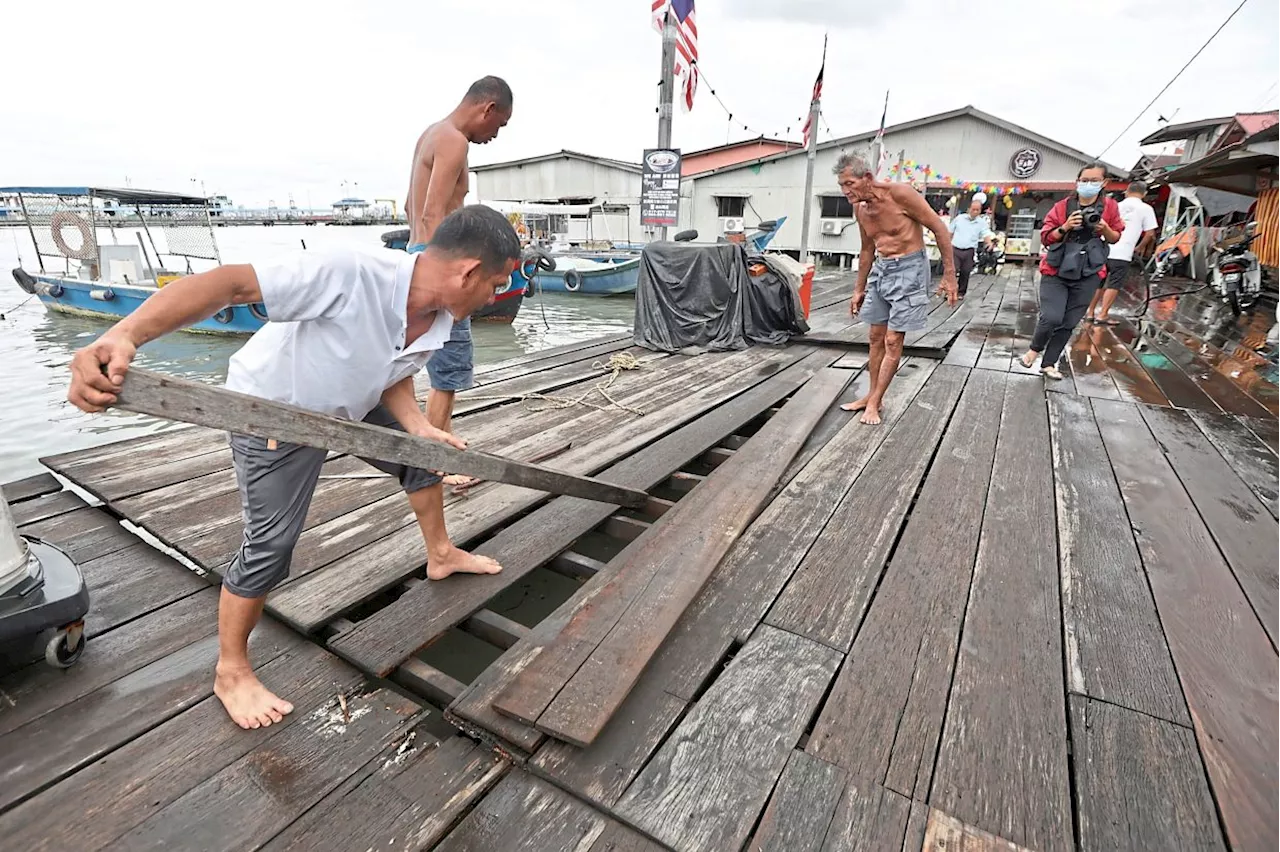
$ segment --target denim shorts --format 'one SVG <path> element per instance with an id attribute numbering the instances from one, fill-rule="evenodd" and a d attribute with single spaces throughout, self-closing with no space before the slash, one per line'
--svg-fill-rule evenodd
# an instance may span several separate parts
<path id="1" fill-rule="evenodd" d="M 868 325 L 887 325 L 890 331 L 901 332 L 919 331 L 925 329 L 929 298 L 928 289 L 931 281 L 930 266 L 926 251 L 922 250 L 896 258 L 876 258 L 869 274 L 865 298 L 858 317 Z"/>
<path id="2" fill-rule="evenodd" d="M 449 339 L 440 350 L 433 353 L 427 364 L 427 369 L 432 389 L 455 392 L 471 388 L 474 384 L 473 376 L 474 356 L 471 328 L 471 321 L 468 317 L 455 322 Z M 414 254 L 425 251 L 426 243 L 416 243 L 407 247 L 407 253 Z"/>

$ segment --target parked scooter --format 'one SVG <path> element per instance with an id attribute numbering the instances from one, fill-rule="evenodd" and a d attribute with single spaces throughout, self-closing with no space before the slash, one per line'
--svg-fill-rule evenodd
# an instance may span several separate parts
<path id="1" fill-rule="evenodd" d="M 1258 237 L 1256 222 L 1250 222 L 1246 227 L 1244 239 L 1218 248 L 1211 261 L 1209 272 L 1209 285 L 1230 307 L 1233 314 L 1237 315 L 1252 308 L 1260 295 L 1262 283 L 1262 272 L 1257 256 L 1248 248 Z"/>
<path id="2" fill-rule="evenodd" d="M 980 243 L 977 249 L 975 259 L 975 271 L 981 274 L 995 275 L 998 271 L 999 265 L 1004 262 L 1004 252 L 997 240 Z"/>

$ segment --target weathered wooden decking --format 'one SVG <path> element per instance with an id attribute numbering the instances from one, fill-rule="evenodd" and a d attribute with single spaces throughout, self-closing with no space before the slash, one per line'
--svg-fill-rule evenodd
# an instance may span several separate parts
<path id="1" fill-rule="evenodd" d="M 240 544 L 240 509 L 224 435 L 197 428 L 50 458 L 46 464 L 104 502 L 96 509 L 45 479 L 6 493 L 25 532 L 62 544 L 81 560 L 95 597 L 86 656 L 68 673 L 33 667 L 0 680 L 0 834 L 28 846 L 215 848 L 551 850 L 661 849 L 1274 849 L 1277 842 L 1277 390 L 1267 311 L 1233 322 L 1200 296 L 1153 302 L 1144 320 L 1081 329 L 1062 361 L 1068 380 L 1048 385 L 1016 364 L 1035 322 L 1034 270 L 1010 266 L 997 278 L 977 278 L 961 307 L 936 304 L 890 392 L 884 425 L 865 428 L 833 406 L 818 422 L 755 518 L 696 594 L 615 715 L 586 749 L 560 742 L 492 706 L 564 625 L 597 607 L 638 548 L 672 531 L 662 518 L 741 448 L 810 378 L 834 365 L 849 373 L 841 403 L 866 390 L 861 351 L 803 345 L 685 358 L 630 349 L 626 336 L 574 344 L 480 370 L 481 387 L 461 396 L 457 429 L 477 447 L 649 491 L 651 503 L 639 512 L 488 483 L 449 499 L 445 514 L 456 539 L 504 562 L 503 574 L 426 582 L 421 538 L 396 484 L 353 458 L 328 460 L 287 583 L 274 593 L 254 650 L 265 679 L 299 705 L 286 724 L 250 734 L 231 727 L 210 695 L 215 593 L 205 581 L 116 524 L 125 517 L 216 577 Z M 848 279 L 824 277 L 814 292 L 813 335 L 858 341 L 847 312 Z M 535 576 L 567 591 L 521 625 L 507 616 Z M 608 388 L 620 409 L 592 390 L 620 349 L 642 359 Z M 544 408 L 495 396 L 581 397 L 605 407 Z"/>

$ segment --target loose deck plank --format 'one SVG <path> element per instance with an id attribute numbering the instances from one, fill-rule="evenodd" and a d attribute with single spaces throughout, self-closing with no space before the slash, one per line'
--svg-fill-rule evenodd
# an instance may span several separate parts
<path id="1" fill-rule="evenodd" d="M 268 662 L 255 654 L 259 675 L 268 686 L 293 701 L 296 709 L 282 723 L 247 732 L 230 722 L 220 702 L 206 690 L 205 698 L 184 712 L 131 740 L 126 736 L 117 741 L 118 748 L 0 816 L 0 834 L 19 848 L 66 847 L 98 849 L 112 842 L 201 782 L 312 714 L 336 704 L 335 694 L 351 692 L 363 683 L 362 676 L 316 646 L 304 642 Z M 103 717 L 101 725 L 131 724 L 129 717 Z M 219 826 L 226 822 L 225 815 L 208 812 L 202 818 Z M 205 684 L 211 682 L 209 667 L 199 672 Z M 69 800 L 77 803 L 76 808 L 67 808 Z M 317 738 L 317 748 L 326 744 Z"/>
<path id="2" fill-rule="evenodd" d="M 1069 697 L 1074 775 L 1078 807 L 1079 845 L 1080 850 L 1149 849 L 1226 850 L 1193 733 L 1187 728 L 1106 703 L 1074 695 Z"/>
<path id="3" fill-rule="evenodd" d="M 440 742 L 415 729 L 401 742 L 394 743 L 373 761 L 373 771 L 334 790 L 307 813 L 262 848 L 268 852 L 347 852 L 354 849 L 429 849 L 442 839 L 457 821 L 501 779 L 509 766 L 494 753 L 458 735 Z"/>
<path id="4" fill-rule="evenodd" d="M 1006 839 L 966 824 L 936 809 L 930 809 L 922 852 L 1033 852 Z"/>
<path id="5" fill-rule="evenodd" d="M 10 513 L 15 524 L 19 526 L 49 519 L 77 509 L 85 508 L 89 505 L 78 495 L 70 491 L 61 491 L 26 500 L 10 507 Z"/>
<path id="6" fill-rule="evenodd" d="M 495 707 L 528 723 L 535 719 L 511 712 L 508 699 L 522 712 L 542 702 L 542 691 L 535 688 L 535 701 L 526 704 L 527 686 L 546 682 L 563 684 L 536 717 L 538 728 L 562 740 L 584 746 L 592 743 L 628 694 L 650 659 L 733 543 L 762 509 L 766 498 L 814 425 L 842 390 L 850 377 L 843 371 L 825 370 L 809 381 L 748 443 L 698 485 L 699 495 L 678 504 L 652 527 L 650 546 L 639 549 L 601 594 L 602 602 L 616 595 L 625 602 L 615 615 L 598 606 L 587 619 L 571 621 L 559 638 L 540 655 Z M 581 665 L 560 665 L 563 652 Z M 559 672 L 572 673 L 561 681 Z"/>
<path id="7" fill-rule="evenodd" d="M 215 430 L 186 426 L 181 426 L 160 432 L 111 443 L 96 447 L 42 457 L 39 461 L 52 470 L 76 479 L 96 476 L 111 476 L 136 465 L 141 458 L 158 463 L 165 463 L 215 450 L 226 445 L 226 435 Z"/>
<path id="8" fill-rule="evenodd" d="M 613 354 L 630 355 L 642 365 L 671 356 L 664 352 L 653 352 L 637 346 L 621 349 L 592 359 L 579 361 L 553 368 L 544 368 L 528 374 L 483 384 L 457 394 L 454 415 L 459 417 L 463 415 L 495 408 L 532 396 L 550 394 L 581 382 L 607 376 L 613 371 L 607 364 Z"/>
<path id="9" fill-rule="evenodd" d="M 1280 421 L 1274 418 L 1260 418 L 1241 416 L 1236 417 L 1243 423 L 1274 453 L 1280 452 Z"/>
<path id="10" fill-rule="evenodd" d="M 1071 692 L 1086 695 L 1183 725 L 1191 722 L 1120 493 L 1087 398 L 1052 395 L 1048 398 L 1053 456 L 1066 661 L 1067 687 Z"/>
<path id="11" fill-rule="evenodd" d="M 749 852 L 819 852 L 826 837 L 847 781 L 847 772 L 839 767 L 820 760 L 802 751 L 793 750 L 748 847 Z"/>
<path id="12" fill-rule="evenodd" d="M 820 644 L 762 625 L 675 731 L 620 800 L 616 810 L 620 816 L 668 845 L 684 850 L 719 850 L 737 848 L 746 840 L 777 779 L 839 664 L 840 654 Z"/>
<path id="13" fill-rule="evenodd" d="M 1139 408 L 1142 415 L 1213 537 L 1267 633 L 1274 648 L 1280 623 L 1280 574 L 1277 569 L 1275 528 L 1269 512 L 1231 468 L 1185 412 Z"/>
<path id="14" fill-rule="evenodd" d="M 95 760 L 204 699 L 212 693 L 212 672 L 217 656 L 217 637 L 207 635 L 76 700 L 25 724 L 0 753 L 0 809 L 5 809 Z M 250 637 L 250 649 L 256 662 L 271 661 L 298 644 L 300 639 L 275 625 L 263 624 Z"/>
<path id="15" fill-rule="evenodd" d="M 18 503 L 62 491 L 62 484 L 50 473 L 41 473 L 23 479 L 10 482 L 0 485 L 0 497 L 12 505 Z"/>
<path id="16" fill-rule="evenodd" d="M 910 800 L 877 784 L 849 782 L 846 786 L 822 847 L 822 852 L 846 852 L 850 850 L 890 850 L 903 848 L 912 806 Z"/>
<path id="17" fill-rule="evenodd" d="M 847 769 L 856 780 L 878 782 L 907 797 L 924 798 L 928 792 L 937 745 L 941 730 L 991 476 L 1007 375 L 985 370 L 972 373 L 879 589 L 805 748 L 809 753 Z"/>
<path id="18" fill-rule="evenodd" d="M 137 536 L 121 527 L 114 518 L 98 508 L 82 508 L 65 514 L 21 526 L 19 532 L 27 536 L 38 538 L 59 547 L 77 562 L 98 558 L 142 542 Z"/>
<path id="19" fill-rule="evenodd" d="M 144 543 L 138 543 L 97 558 L 79 562 L 80 570 L 90 591 L 90 608 L 85 619 L 85 634 L 91 639 L 156 610 L 207 589 L 208 582 L 161 552 Z"/>
<path id="20" fill-rule="evenodd" d="M 551 559 L 612 514 L 613 508 L 577 498 L 557 498 L 509 527 L 475 550 L 498 560 L 505 568 L 499 575 L 451 578 L 417 586 L 334 642 L 333 649 L 366 670 L 384 674 L 493 597 Z M 814 353 L 801 362 L 714 409 L 600 473 L 605 478 L 647 490 L 793 391 L 830 360 L 830 354 Z"/>
<path id="21" fill-rule="evenodd" d="M 1274 756 L 1280 746 L 1274 721 L 1277 715 L 1276 653 L 1226 563 L 1196 513 L 1195 507 L 1134 406 L 1095 400 L 1093 406 L 1107 452 L 1117 476 L 1172 655 L 1185 694 L 1211 784 L 1232 848 L 1268 849 L 1277 845 L 1277 770 Z"/>
<path id="22" fill-rule="evenodd" d="M 960 647 L 929 803 L 975 826 L 1044 852 L 1073 848 L 1061 647 L 1061 622 L 1055 536 L 1047 519 L 1054 516 L 1053 476 L 1044 393 L 1039 379 L 1010 375 Z"/>
<path id="23" fill-rule="evenodd" d="M 388 689 L 377 689 L 348 696 L 344 709 L 336 702 L 300 719 L 271 738 L 269 742 L 232 762 L 162 808 L 106 848 L 123 850 L 194 848 L 205 850 L 244 850 L 284 829 L 394 740 L 402 739 L 411 720 L 421 711 L 418 705 Z M 235 815 L 235 819 L 206 819 L 209 814 Z"/>
<path id="24" fill-rule="evenodd" d="M 658 852 L 661 847 L 607 816 L 592 809 L 543 781 L 518 770 L 508 774 L 436 848 L 435 852 L 567 852 L 624 852 Z"/>
<path id="25" fill-rule="evenodd" d="M 1280 473 L 1277 458 L 1250 429 L 1239 420 L 1229 415 L 1203 412 L 1190 412 L 1191 417 L 1236 473 L 1263 502 L 1273 517 L 1280 518 L 1277 483 Z"/>
<path id="26" fill-rule="evenodd" d="M 475 367 L 476 384 L 481 386 L 502 380 L 541 371 L 567 363 L 605 356 L 629 347 L 633 336 L 632 331 L 601 337 L 584 339 L 530 353 L 525 353 L 503 361 Z"/>
<path id="27" fill-rule="evenodd" d="M 824 643 L 844 653 L 852 641 L 907 511 L 931 458 L 919 448 L 935 446 L 959 397 L 969 370 L 941 365 L 934 372 L 923 390 L 916 396 L 900 421 L 894 425 L 861 477 L 874 486 L 855 489 L 846 496 L 765 618 L 765 622 Z M 878 519 L 875 524 L 867 524 L 868 517 Z"/>

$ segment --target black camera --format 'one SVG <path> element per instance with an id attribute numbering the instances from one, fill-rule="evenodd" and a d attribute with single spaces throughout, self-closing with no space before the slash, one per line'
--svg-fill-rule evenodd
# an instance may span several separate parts
<path id="1" fill-rule="evenodd" d="M 1082 226 L 1088 229 L 1093 229 L 1100 222 L 1102 214 L 1100 210 L 1095 206 L 1079 208 L 1079 211 L 1082 217 Z"/>

